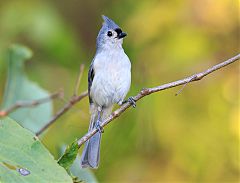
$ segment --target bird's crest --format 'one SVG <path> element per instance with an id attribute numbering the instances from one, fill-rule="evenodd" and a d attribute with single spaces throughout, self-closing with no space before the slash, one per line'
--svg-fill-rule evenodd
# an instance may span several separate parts
<path id="1" fill-rule="evenodd" d="M 109 29 L 113 29 L 114 30 L 120 27 L 112 20 L 106 16 L 104 15 L 102 15 L 102 17 L 104 21 L 103 25 L 108 27 Z"/>

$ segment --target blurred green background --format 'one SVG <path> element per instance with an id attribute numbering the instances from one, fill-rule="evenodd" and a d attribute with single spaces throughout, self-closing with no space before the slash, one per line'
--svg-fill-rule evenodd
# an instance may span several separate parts
<path id="1" fill-rule="evenodd" d="M 30 79 L 37 82 L 43 88 L 51 92 L 63 88 L 65 92 L 65 100 L 58 100 L 54 102 L 55 111 L 61 108 L 67 99 L 72 95 L 80 64 L 86 64 L 81 84 L 80 91 L 87 90 L 87 69 L 95 53 L 95 40 L 102 23 L 101 15 L 105 14 L 117 22 L 128 35 L 124 42 L 124 48 L 132 63 L 132 86 L 128 96 L 137 94 L 143 87 L 152 87 L 176 80 L 208 68 L 235 55 L 239 52 L 239 1 L 235 0 L 173 0 L 165 1 L 161 0 L 149 1 L 105 0 L 101 1 L 31 0 L 26 1 L 12 0 L 5 1 L 0 0 L 0 102 L 2 99 L 7 70 L 7 66 L 3 55 L 11 43 L 22 43 L 33 50 L 35 56 L 26 64 L 26 72 Z M 178 97 L 174 95 L 181 87 L 171 89 L 154 94 L 139 101 L 136 109 L 130 109 L 106 128 L 103 137 L 101 151 L 101 163 L 99 169 L 93 171 L 100 182 L 228 182 L 238 182 L 240 175 L 239 142 L 240 138 L 239 113 L 239 64 L 235 63 L 212 74 L 200 81 L 188 85 Z M 46 147 L 58 158 L 60 146 L 70 143 L 87 132 L 89 120 L 88 99 L 85 98 L 55 123 L 41 138 Z"/>

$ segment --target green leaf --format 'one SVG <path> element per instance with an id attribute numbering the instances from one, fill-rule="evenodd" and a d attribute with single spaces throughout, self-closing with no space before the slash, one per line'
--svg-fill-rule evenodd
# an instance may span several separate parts
<path id="1" fill-rule="evenodd" d="M 81 168 L 80 164 L 81 160 L 80 156 L 77 154 L 76 153 L 78 152 L 78 148 L 77 139 L 68 146 L 63 155 L 59 160 L 59 161 L 67 154 L 72 154 L 71 158 L 66 158 L 64 166 L 67 167 L 66 169 L 71 177 L 72 177 L 74 183 L 82 182 L 91 183 L 98 183 L 97 179 L 96 178 L 90 169 L 85 168 Z M 66 147 L 63 147 L 60 150 L 62 153 L 64 148 Z"/>
<path id="2" fill-rule="evenodd" d="M 38 99 L 43 98 L 49 95 L 49 93 L 41 88 L 35 83 L 28 79 L 24 72 L 24 64 L 27 59 L 31 58 L 32 52 L 28 48 L 18 45 L 13 45 L 8 52 L 8 60 L 9 67 L 7 83 L 4 94 L 4 100 L 2 108 L 7 108 L 14 104 L 19 100 L 24 101 L 34 100 Z M 52 115 L 52 103 L 50 100 L 48 103 L 42 104 L 35 107 L 29 108 L 22 108 L 17 110 L 13 112 L 8 115 L 13 119 L 15 119 L 19 123 L 26 128 L 30 129 L 31 131 L 36 132 L 44 126 L 50 119 Z"/>
<path id="3" fill-rule="evenodd" d="M 72 182 L 71 178 L 63 168 L 57 164 L 57 162 L 44 146 L 41 143 L 31 132 L 23 128 L 13 120 L 9 118 L 0 119 L 0 182 L 5 183 L 15 182 L 20 183 L 31 183 L 35 182 L 44 183 L 68 183 Z"/>
<path id="4" fill-rule="evenodd" d="M 85 183 L 85 182 L 88 183 L 98 183 L 97 179 L 96 178 L 90 169 L 85 168 L 81 168 L 80 165 L 81 160 L 80 156 L 77 156 L 77 157 L 70 169 L 71 173 L 79 179 L 77 180 L 81 180 Z"/>
<path id="5" fill-rule="evenodd" d="M 60 165 L 66 169 L 67 170 L 69 170 L 70 167 L 73 163 L 77 156 L 78 152 L 78 146 L 77 139 L 69 145 L 66 149 L 64 153 L 60 158 L 58 161 L 59 165 Z"/>

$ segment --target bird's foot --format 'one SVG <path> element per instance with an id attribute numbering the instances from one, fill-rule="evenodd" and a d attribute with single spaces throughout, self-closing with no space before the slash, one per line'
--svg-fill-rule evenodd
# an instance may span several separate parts
<path id="1" fill-rule="evenodd" d="M 130 97 L 126 100 L 134 107 L 132 108 L 136 108 L 136 102 L 133 97 Z"/>
<path id="2" fill-rule="evenodd" d="M 96 129 L 97 129 L 99 133 L 104 133 L 104 130 L 102 126 L 100 125 L 101 121 L 100 122 L 101 117 L 102 107 L 100 106 L 99 105 L 97 109 L 98 111 L 98 115 L 97 120 L 95 124 L 96 124 Z"/>
<path id="3" fill-rule="evenodd" d="M 103 128 L 100 124 L 100 120 L 97 120 L 96 123 L 96 129 L 99 131 L 97 132 L 104 133 L 104 129 Z"/>
<path id="4" fill-rule="evenodd" d="M 128 102 L 133 106 L 134 109 L 137 105 L 136 106 L 136 102 L 133 97 L 129 97 L 128 99 L 123 101 L 122 104 L 124 104 Z"/>

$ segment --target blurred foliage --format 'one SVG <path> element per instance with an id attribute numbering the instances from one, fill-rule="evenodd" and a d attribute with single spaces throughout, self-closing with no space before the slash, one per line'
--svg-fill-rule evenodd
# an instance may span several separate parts
<path id="1" fill-rule="evenodd" d="M 56 0 L 48 1 L 44 0 L 26 1 L 9 0 L 0 2 L 0 57 L 0 96 L 3 96 L 4 85 L 6 80 L 6 60 L 3 56 L 4 51 L 11 43 L 18 42 L 32 48 L 35 54 L 34 61 L 30 60 L 26 65 L 26 71 L 29 77 L 50 92 L 64 87 L 66 100 L 72 95 L 80 63 L 89 66 L 95 51 L 95 40 L 102 22 L 100 14 L 105 14 L 115 20 L 128 34 L 124 42 L 124 48 L 132 62 L 132 85 L 129 95 L 135 95 L 141 88 L 155 86 L 172 81 L 203 70 L 234 55 L 239 52 L 239 24 L 238 15 L 239 5 L 237 0 L 223 0 L 219 1 L 207 0 L 172 0 L 168 1 L 158 0 L 129 1 L 125 0 L 112 1 L 108 0 L 98 1 L 76 1 Z M 93 170 L 100 182 L 202 182 L 237 182 L 240 175 L 239 142 L 240 138 L 239 113 L 239 65 L 236 63 L 209 76 L 202 81 L 189 84 L 178 97 L 173 96 L 179 88 L 163 91 L 143 99 L 137 103 L 137 108 L 129 110 L 114 123 L 107 127 L 103 137 L 101 151 L 101 163 L 99 169 Z M 65 144 L 69 144 L 75 139 L 87 132 L 89 119 L 88 106 L 88 100 L 85 99 L 56 122 L 42 138 L 43 142 L 57 158 L 59 154 L 58 148 Z M 83 76 L 80 91 L 87 89 L 87 69 Z M 55 111 L 64 105 L 64 101 L 55 101 Z"/>
<path id="2" fill-rule="evenodd" d="M 2 108 L 6 109 L 10 107 L 19 101 L 30 101 L 42 98 L 49 96 L 49 93 L 41 88 L 35 83 L 31 81 L 25 76 L 24 69 L 24 64 L 26 60 L 31 58 L 32 52 L 28 48 L 18 45 L 12 45 L 7 54 L 8 58 L 7 57 L 8 67 L 8 75 L 7 82 L 4 93 L 4 98 Z M 51 119 L 53 110 L 52 103 L 50 102 L 31 108 L 21 108 L 9 114 L 9 117 L 16 120 L 19 124 L 35 133 L 37 132 Z"/>
<path id="3" fill-rule="evenodd" d="M 29 131 L 23 128 L 15 121 L 9 118 L 4 118 L 0 120 L 1 129 L 0 127 L 0 182 L 13 183 L 17 182 L 20 183 L 28 183 L 37 182 L 46 183 L 53 182 L 64 183 L 68 183 L 72 182 L 71 178 L 63 168 L 57 164 L 57 162 L 49 152 L 34 135 Z"/>

